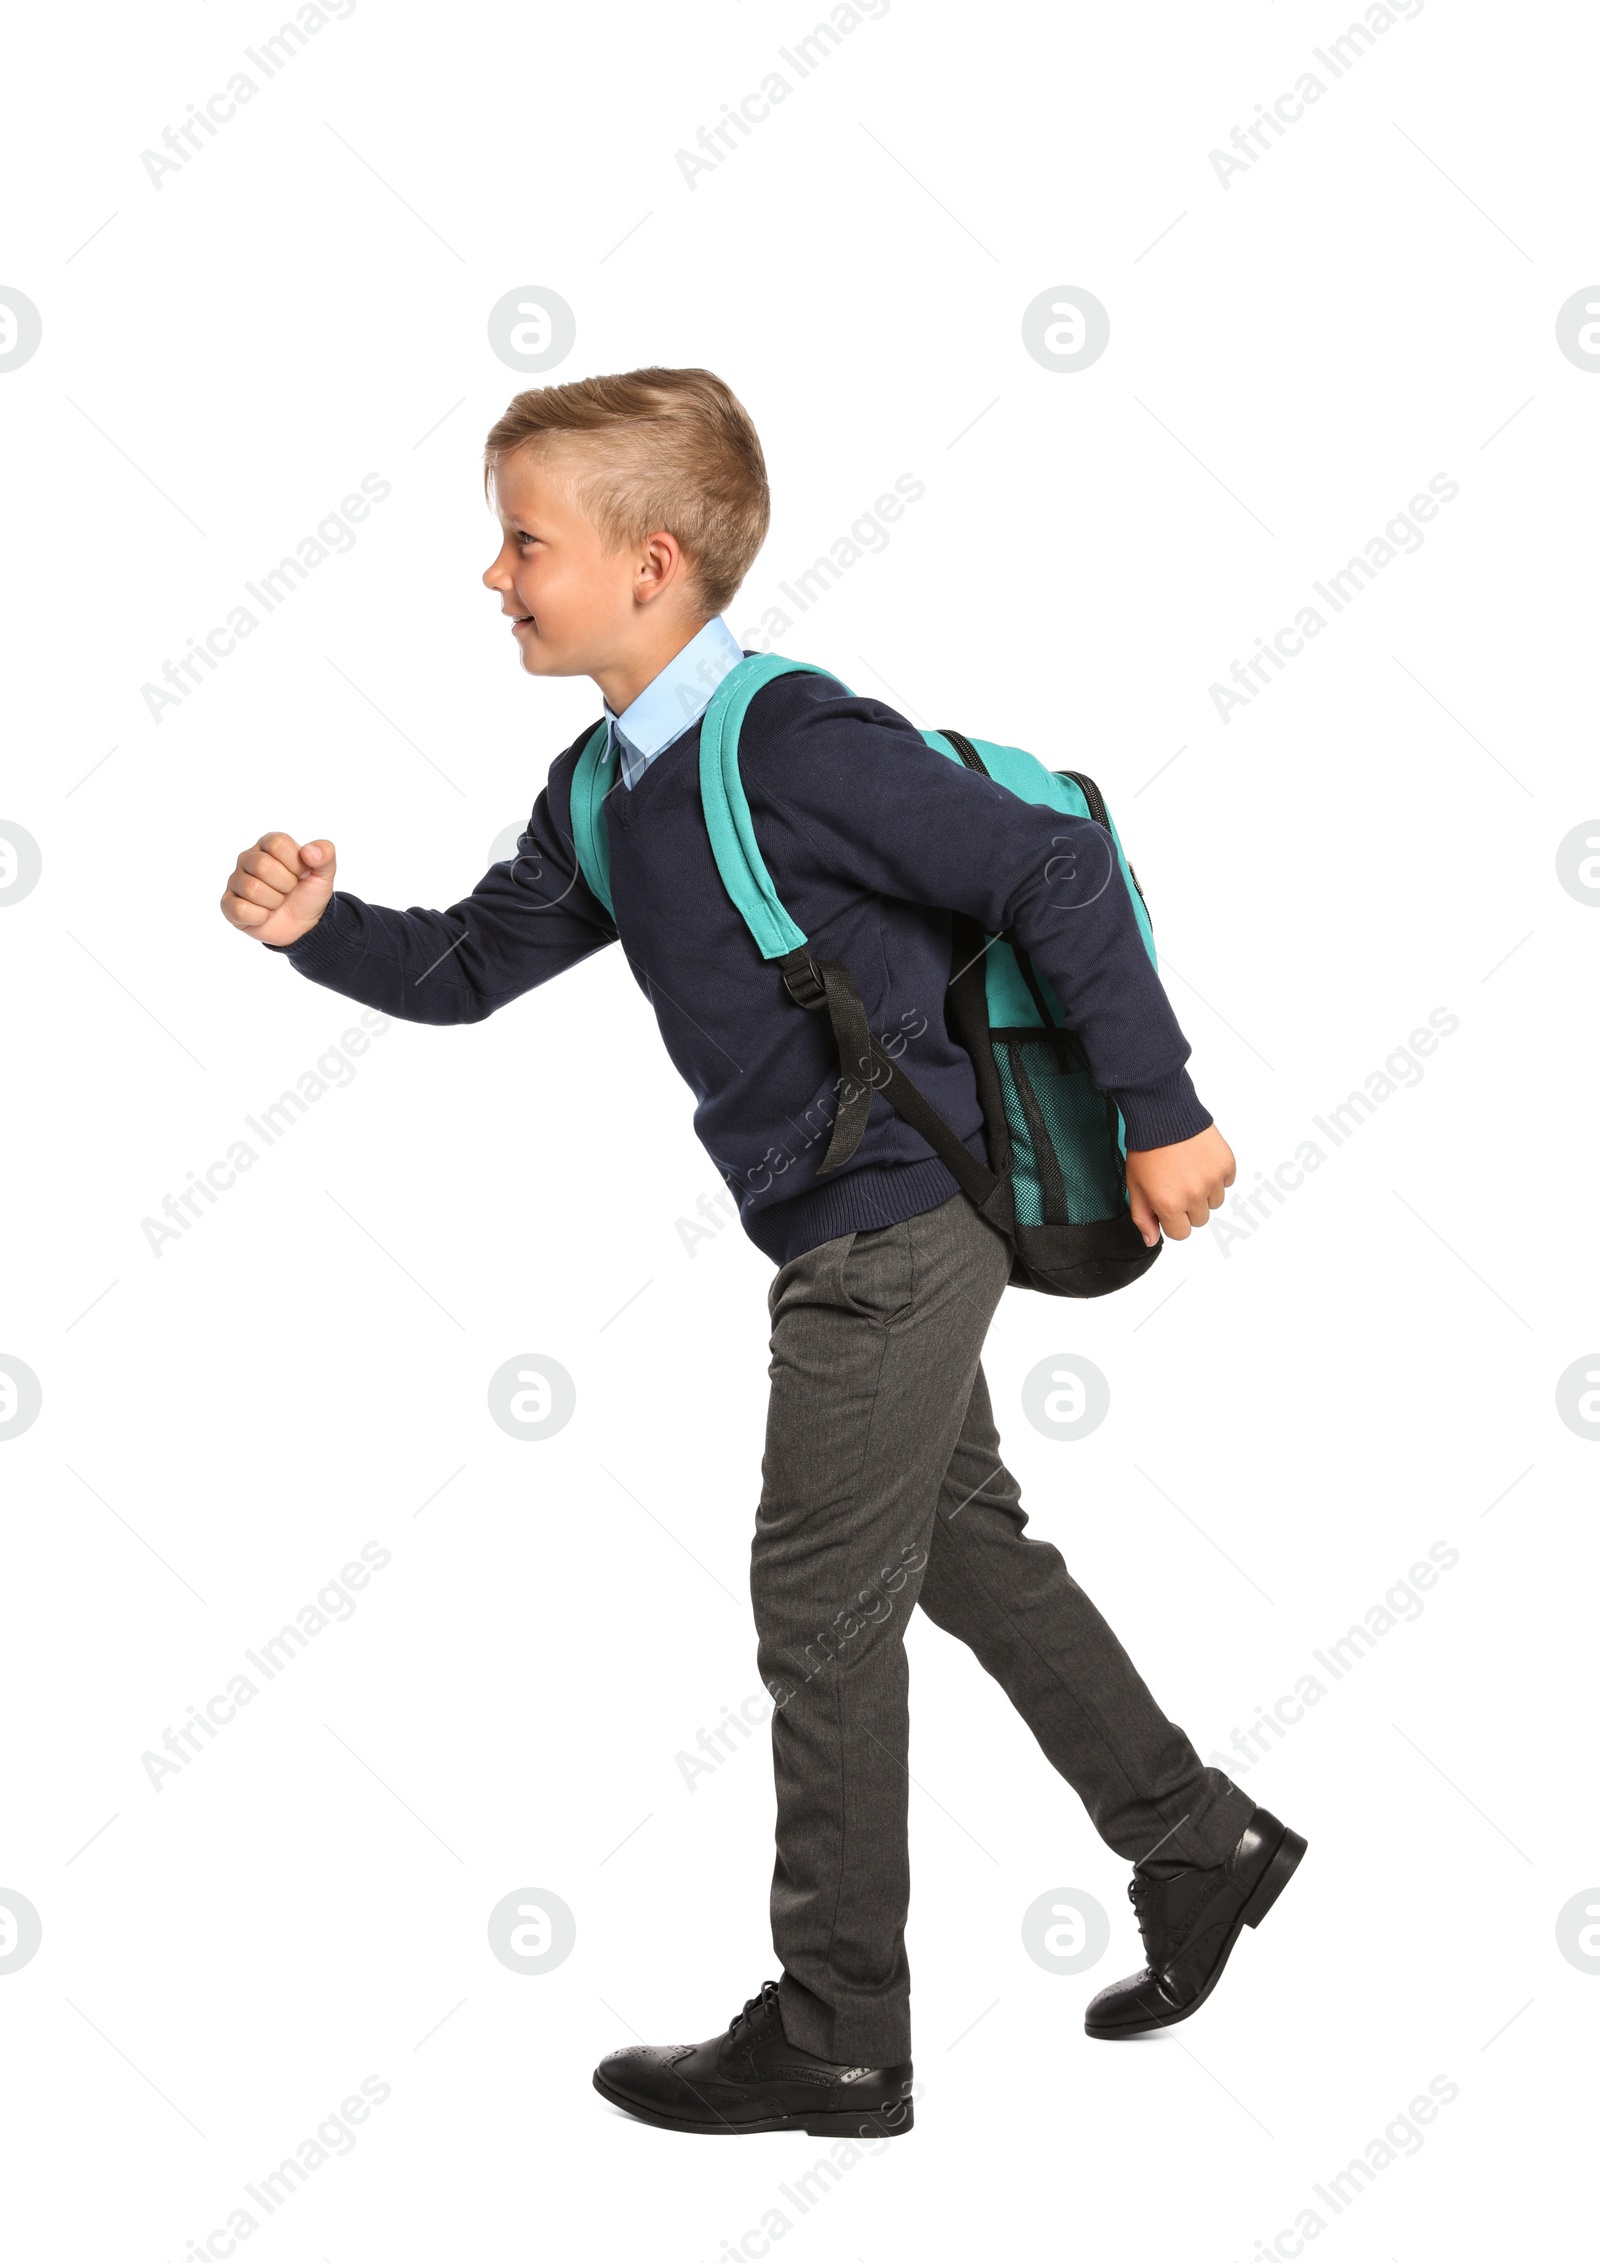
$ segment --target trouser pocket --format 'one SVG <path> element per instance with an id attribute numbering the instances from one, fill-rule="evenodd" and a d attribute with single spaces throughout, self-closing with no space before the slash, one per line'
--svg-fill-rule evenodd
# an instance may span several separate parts
<path id="1" fill-rule="evenodd" d="M 877 1229 L 861 1230 L 839 1239 L 835 1278 L 841 1301 L 859 1316 L 881 1326 L 891 1326 L 911 1311 L 915 1300 L 915 1265 L 911 1222 L 907 1221 Z"/>

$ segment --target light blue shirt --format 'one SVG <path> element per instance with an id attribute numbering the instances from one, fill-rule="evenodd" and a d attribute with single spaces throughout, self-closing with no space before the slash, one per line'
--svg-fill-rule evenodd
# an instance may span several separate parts
<path id="1" fill-rule="evenodd" d="M 723 678 L 745 655 L 722 616 L 711 618 L 619 716 L 603 701 L 608 730 L 607 752 L 618 747 L 622 781 L 631 791 L 652 761 L 699 720 Z"/>

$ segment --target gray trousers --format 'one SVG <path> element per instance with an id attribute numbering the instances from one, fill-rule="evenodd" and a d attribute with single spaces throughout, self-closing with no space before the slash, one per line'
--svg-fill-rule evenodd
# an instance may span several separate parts
<path id="1" fill-rule="evenodd" d="M 962 1195 L 897 1225 L 833 1239 L 779 1268 L 770 1289 L 772 1386 L 751 1572 L 761 1677 L 772 1694 L 777 1856 L 770 1902 L 783 2024 L 790 2042 L 837 2063 L 893 2065 L 910 2057 L 909 1978 L 903 1934 L 909 1901 L 906 1626 L 914 1606 L 967 1644 L 1001 1685 L 1106 1842 L 1123 1858 L 1217 1865 L 1234 1847 L 1255 1802 L 1221 1773 L 1203 1765 L 1186 1735 L 1165 1717 L 1113 1633 L 1050 1543 L 1026 1537 L 1018 1486 L 1002 1462 L 979 1353 L 1009 1270 L 1008 1248 Z"/>

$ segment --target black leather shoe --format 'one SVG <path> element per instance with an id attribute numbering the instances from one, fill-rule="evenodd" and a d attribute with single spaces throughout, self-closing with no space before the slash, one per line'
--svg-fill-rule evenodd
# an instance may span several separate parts
<path id="1" fill-rule="evenodd" d="M 627 2047 L 605 2056 L 593 2077 L 595 2089 L 624 2112 L 657 2127 L 707 2134 L 736 2134 L 802 2129 L 811 2136 L 876 2138 L 901 2134 L 913 2127 L 912 2062 L 885 2068 L 837 2065 L 790 2045 L 781 2025 L 777 1984 L 768 1980 L 721 2033 L 697 2045 Z"/>
<path id="2" fill-rule="evenodd" d="M 1118 2038 L 1146 2033 L 1186 2019 L 1204 2003 L 1216 1985 L 1243 1926 L 1258 1926 L 1286 1885 L 1307 1849 L 1307 1841 L 1258 1806 L 1226 1863 L 1213 1869 L 1183 1868 L 1168 1876 L 1152 1876 L 1136 1867 L 1129 1887 L 1147 1957 L 1146 1968 L 1098 1992 L 1087 2008 L 1084 2027 L 1090 2036 Z"/>

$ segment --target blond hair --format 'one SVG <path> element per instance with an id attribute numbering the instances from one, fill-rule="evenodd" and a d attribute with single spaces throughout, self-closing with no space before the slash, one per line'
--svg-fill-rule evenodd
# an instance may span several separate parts
<path id="1" fill-rule="evenodd" d="M 625 373 L 581 379 L 519 393 L 485 438 L 485 494 L 500 460 L 519 448 L 553 446 L 565 464 L 571 447 L 573 498 L 613 550 L 631 547 L 659 529 L 674 534 L 689 564 L 687 589 L 708 618 L 724 611 L 745 577 L 768 532 L 770 503 L 764 456 L 752 420 L 727 385 L 707 369 L 648 367 Z"/>

